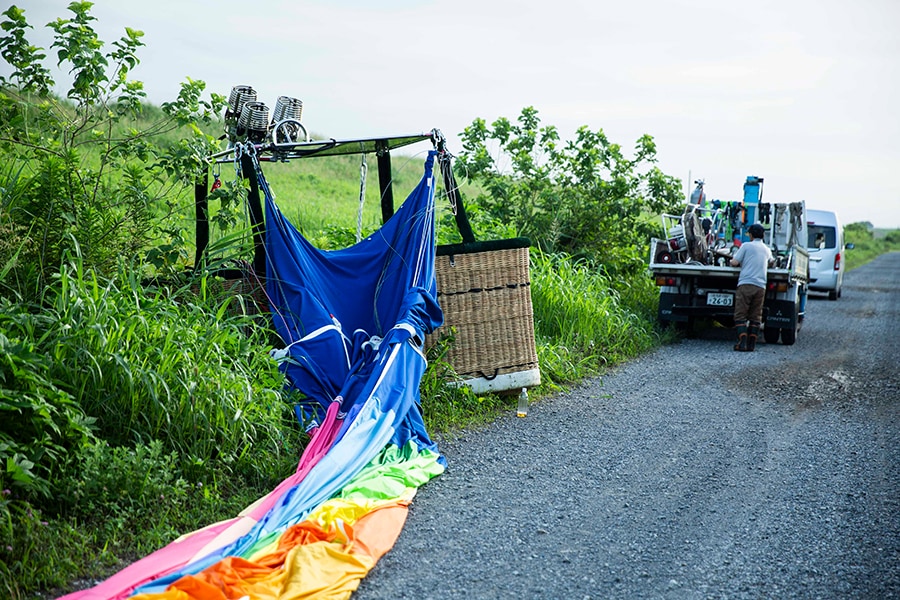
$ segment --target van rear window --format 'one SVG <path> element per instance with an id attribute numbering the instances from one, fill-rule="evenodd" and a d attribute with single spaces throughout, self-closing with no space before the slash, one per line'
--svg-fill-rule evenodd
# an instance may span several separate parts
<path id="1" fill-rule="evenodd" d="M 823 248 L 832 249 L 836 247 L 836 228 L 829 226 L 808 225 L 808 248 L 813 249 Z M 821 245 L 824 241 L 824 246 Z"/>

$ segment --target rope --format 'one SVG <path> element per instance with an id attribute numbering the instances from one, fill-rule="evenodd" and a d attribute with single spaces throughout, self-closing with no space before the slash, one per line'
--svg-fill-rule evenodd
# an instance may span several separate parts
<path id="1" fill-rule="evenodd" d="M 366 154 L 362 152 L 361 156 L 360 175 L 360 184 L 359 203 L 357 217 L 356 242 L 360 242 L 362 238 L 362 225 L 363 211 L 366 188 L 367 171 L 368 169 L 367 165 Z"/>
<path id="2" fill-rule="evenodd" d="M 453 182 L 451 162 L 453 155 L 448 151 L 442 148 L 438 152 L 438 160 L 443 182 Z M 452 215 L 457 216 L 458 190 L 458 186 L 454 186 L 451 190 L 450 186 L 445 191 L 448 197 Z"/>
<path id="3" fill-rule="evenodd" d="M 247 152 L 250 156 L 259 188 L 266 200 L 274 202 L 274 196 L 264 175 L 257 156 L 255 152 Z M 278 308 L 263 283 L 254 272 L 253 275 L 263 294 L 269 306 L 269 310 L 283 322 L 287 322 L 286 318 Z M 267 279 L 272 279 L 277 287 L 282 288 L 282 282 L 271 273 L 267 273 Z M 285 344 L 293 343 L 298 340 L 290 339 L 288 340 L 283 340 Z M 264 245 L 264 251 L 268 257 L 268 247 Z M 289 332 L 291 328 L 286 328 Z M 271 264 L 271 260 L 267 261 Z"/>
<path id="4" fill-rule="evenodd" d="M 803 226 L 803 205 L 799 202 L 794 202 L 789 205 L 791 226 L 790 239 L 788 243 L 788 247 L 799 244 L 799 233 Z"/>

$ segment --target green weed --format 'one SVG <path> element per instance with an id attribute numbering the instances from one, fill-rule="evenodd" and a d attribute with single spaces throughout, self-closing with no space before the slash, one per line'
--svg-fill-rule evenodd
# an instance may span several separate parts
<path id="1" fill-rule="evenodd" d="M 420 383 L 420 391 L 422 399 L 423 416 L 428 432 L 447 435 L 466 427 L 479 426 L 488 423 L 504 408 L 509 406 L 509 401 L 495 394 L 476 394 L 470 388 L 449 383 L 458 379 L 451 364 L 446 361 L 448 349 L 454 340 L 452 335 L 445 335 L 430 348 L 427 355 L 429 363 Z"/>
<path id="2" fill-rule="evenodd" d="M 572 381 L 597 372 L 606 366 L 640 354 L 660 341 L 647 315 L 654 311 L 655 289 L 642 283 L 637 276 L 623 276 L 616 284 L 588 263 L 563 255 L 551 255 L 532 251 L 532 299 L 542 378 L 558 383 Z"/>

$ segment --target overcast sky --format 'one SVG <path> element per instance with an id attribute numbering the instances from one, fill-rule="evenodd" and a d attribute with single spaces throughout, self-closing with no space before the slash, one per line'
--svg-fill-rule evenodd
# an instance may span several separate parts
<path id="1" fill-rule="evenodd" d="M 524 106 L 536 107 L 544 125 L 555 125 L 567 140 L 580 125 L 604 130 L 609 138 L 629 150 L 643 133 L 655 137 L 660 169 L 683 180 L 704 178 L 709 198 L 740 200 L 746 175 L 764 177 L 764 201 L 775 202 L 806 201 L 808 207 L 838 211 L 844 222 L 869 221 L 879 227 L 900 228 L 900 0 L 759 0 L 739 3 L 720 0 L 564 0 L 507 2 L 482 0 L 254 0 L 97 0 L 92 10 L 100 37 L 109 44 L 123 35 L 126 26 L 144 31 L 146 44 L 132 78 L 143 81 L 151 102 L 173 100 L 186 77 L 206 81 L 208 90 L 227 96 L 234 85 L 252 85 L 271 108 L 280 94 L 302 99 L 304 123 L 311 132 L 340 139 L 441 130 L 450 138 L 450 151 L 461 150 L 457 135 L 475 119 L 516 118 Z M 68 0 L 18 0 L 34 30 L 30 41 L 49 50 L 52 34 L 44 24 L 59 17 L 69 17 Z"/>

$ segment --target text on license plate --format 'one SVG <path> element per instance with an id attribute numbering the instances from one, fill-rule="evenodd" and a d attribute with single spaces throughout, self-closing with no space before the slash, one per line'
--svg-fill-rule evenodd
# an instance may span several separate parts
<path id="1" fill-rule="evenodd" d="M 718 306 L 733 306 L 733 294 L 723 293 L 707 293 L 707 305 Z"/>

